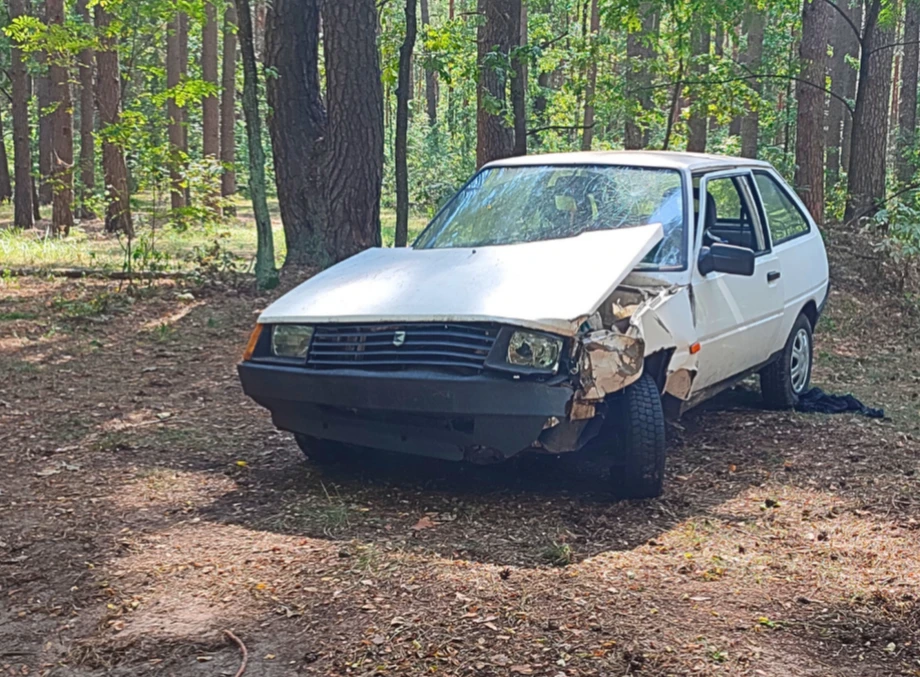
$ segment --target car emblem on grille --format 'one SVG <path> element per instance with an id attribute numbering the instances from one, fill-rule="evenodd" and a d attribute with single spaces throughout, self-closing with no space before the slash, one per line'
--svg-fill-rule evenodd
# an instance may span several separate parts
<path id="1" fill-rule="evenodd" d="M 404 345 L 406 340 L 406 331 L 395 331 L 393 339 L 393 345 L 396 347 L 400 347 Z"/>

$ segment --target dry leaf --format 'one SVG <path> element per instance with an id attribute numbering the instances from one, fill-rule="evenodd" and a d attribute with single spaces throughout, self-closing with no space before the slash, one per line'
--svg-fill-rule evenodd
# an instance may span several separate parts
<path id="1" fill-rule="evenodd" d="M 423 516 L 412 528 L 413 531 L 421 531 L 426 529 L 430 529 L 436 527 L 437 525 L 431 518 L 427 516 Z"/>

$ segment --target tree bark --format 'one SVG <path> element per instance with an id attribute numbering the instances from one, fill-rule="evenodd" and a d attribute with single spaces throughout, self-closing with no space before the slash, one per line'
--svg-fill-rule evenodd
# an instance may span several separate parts
<path id="1" fill-rule="evenodd" d="M 99 35 L 100 49 L 96 53 L 96 100 L 100 122 L 100 135 L 102 140 L 103 166 L 106 194 L 105 231 L 110 232 L 122 232 L 130 238 L 134 235 L 129 192 L 127 168 L 123 146 L 109 134 L 109 128 L 119 124 L 121 119 L 121 80 L 116 37 L 110 32 L 111 16 L 101 2 L 94 5 L 95 26 Z"/>
<path id="2" fill-rule="evenodd" d="M 512 156 L 515 150 L 515 130 L 504 121 L 508 111 L 508 78 L 504 75 L 508 70 L 512 50 L 517 44 L 519 37 L 520 0 L 478 0 L 478 12 L 484 18 L 477 31 L 479 78 L 477 90 L 477 167 L 492 161 Z"/>
<path id="3" fill-rule="evenodd" d="M 845 217 L 847 221 L 869 215 L 874 212 L 885 195 L 889 122 L 889 104 L 891 92 L 891 72 L 895 38 L 894 26 L 878 24 L 882 8 L 882 0 L 871 0 L 868 6 L 863 34 L 859 79 L 853 125 L 851 154 L 848 181 L 848 198 Z"/>
<path id="4" fill-rule="evenodd" d="M 426 106 L 429 125 L 433 127 L 437 124 L 438 118 L 438 76 L 437 72 L 430 68 L 426 68 L 425 72 L 426 92 Z M 430 25 L 430 21 L 429 0 L 420 0 L 421 20 L 423 26 L 426 30 Z"/>
<path id="5" fill-rule="evenodd" d="M 52 172 L 53 206 L 52 229 L 55 234 L 64 236 L 68 235 L 74 222 L 72 207 L 73 199 L 73 168 L 74 163 L 72 102 L 68 69 L 65 64 L 66 54 L 49 54 L 52 103 L 54 110 L 52 117 L 53 121 L 53 155 Z M 64 0 L 46 0 L 47 18 L 49 25 L 64 26 Z"/>
<path id="6" fill-rule="evenodd" d="M 916 149 L 917 113 L 918 99 L 918 72 L 920 65 L 920 1 L 909 0 L 906 7 L 903 39 L 904 47 L 898 121 L 898 148 L 897 171 L 898 180 L 902 183 L 908 183 L 913 177 L 917 169 L 912 156 Z"/>
<path id="7" fill-rule="evenodd" d="M 855 59 L 858 55 L 859 43 L 850 26 L 840 15 L 832 10 L 831 27 L 831 43 L 833 50 L 830 69 L 831 81 L 830 91 L 838 97 L 848 98 L 847 86 L 851 75 L 855 83 L 855 71 L 848 61 L 848 56 Z M 828 96 L 826 147 L 827 158 L 826 179 L 828 188 L 836 185 L 840 176 L 843 127 L 850 114 L 843 102 L 832 96 Z M 852 16 L 847 6 L 848 2 L 842 2 L 840 8 Z"/>
<path id="8" fill-rule="evenodd" d="M 644 123 L 637 122 L 637 118 L 647 113 L 652 107 L 651 75 L 650 66 L 656 56 L 656 48 L 650 43 L 657 38 L 659 19 L 654 5 L 649 2 L 642 2 L 639 7 L 641 30 L 637 32 L 630 32 L 627 36 L 627 62 L 625 66 L 625 78 L 628 92 L 627 97 L 628 110 L 626 123 L 624 145 L 627 150 L 637 150 L 646 148 L 649 143 L 649 129 Z"/>
<path id="9" fill-rule="evenodd" d="M 167 103 L 168 125 L 168 137 L 170 149 L 170 157 L 171 207 L 174 211 L 183 209 L 186 205 L 186 190 L 184 186 L 184 169 L 187 153 L 185 122 L 185 112 L 178 104 L 174 96 Z M 167 34 L 167 54 L 166 58 L 167 80 L 167 87 L 171 89 L 177 87 L 181 84 L 185 70 L 183 58 L 187 51 L 187 20 L 184 14 L 177 13 L 169 24 Z"/>
<path id="10" fill-rule="evenodd" d="M 19 228 L 28 229 L 33 226 L 32 162 L 29 121 L 29 102 L 31 98 L 31 82 L 23 60 L 21 50 L 12 45 L 11 56 L 12 110 L 14 147 L 14 168 L 15 188 L 14 225 Z M 10 20 L 26 15 L 26 7 L 25 0 L 10 0 Z"/>
<path id="11" fill-rule="evenodd" d="M 266 194 L 265 160 L 262 139 L 261 121 L 258 98 L 258 72 L 255 54 L 251 13 L 248 0 L 236 0 L 236 7 L 239 20 L 240 39 L 243 58 L 244 88 L 243 93 L 243 106 L 246 124 L 249 154 L 249 184 L 257 230 L 257 251 L 255 271 L 258 286 L 263 289 L 274 288 L 278 281 L 274 257 L 273 235 Z"/>
<path id="12" fill-rule="evenodd" d="M 13 191 L 11 178 L 9 168 L 9 162 L 5 142 L 3 142 L 5 135 L 2 122 L 2 111 L 0 111 L 0 203 L 12 201 Z"/>
<path id="13" fill-rule="evenodd" d="M 217 15 L 217 8 L 213 0 L 205 3 L 205 20 L 202 34 L 201 59 L 202 79 L 216 88 L 219 86 L 219 74 L 218 45 L 219 29 Z M 218 159 L 220 154 L 220 121 L 219 98 L 215 95 L 203 97 L 202 106 L 202 151 L 205 158 Z"/>
<path id="14" fill-rule="evenodd" d="M 221 193 L 224 198 L 235 195 L 237 191 L 235 164 L 236 158 L 236 88 L 237 42 L 236 28 L 237 22 L 237 11 L 234 3 L 230 3 L 226 8 L 223 38 L 222 89 L 220 120 L 220 158 L 224 168 L 221 185 Z M 261 139 L 261 123 L 258 137 Z"/>
<path id="15" fill-rule="evenodd" d="M 692 98 L 690 116 L 688 122 L 688 136 L 687 151 L 701 153 L 706 152 L 708 123 L 707 110 L 707 100 L 705 90 L 698 89 Z M 705 62 L 710 52 L 711 30 L 707 23 L 696 21 L 691 28 L 691 51 L 694 63 L 692 70 L 694 79 L 703 79 L 708 71 L 708 66 Z"/>
<path id="16" fill-rule="evenodd" d="M 417 0 L 406 0 L 405 8 L 406 26 L 405 38 L 399 50 L 399 55 L 396 122 L 395 147 L 396 211 L 395 247 L 405 247 L 408 243 L 409 196 L 407 156 L 409 112 L 409 95 L 410 71 L 412 64 L 412 56 L 417 35 Z"/>
<path id="17" fill-rule="evenodd" d="M 326 70 L 327 126 L 328 153 L 325 159 L 326 190 L 330 228 L 327 233 L 333 262 L 338 262 L 370 247 L 381 246 L 380 203 L 384 153 L 383 92 L 376 39 L 377 13 L 375 0 L 338 0 L 323 6 L 324 49 Z"/>
<path id="18" fill-rule="evenodd" d="M 590 25 L 591 43 L 585 97 L 584 126 L 582 137 L 582 151 L 590 151 L 593 146 L 595 118 L 595 101 L 598 70 L 597 57 L 597 44 L 600 28 L 600 18 L 598 0 L 590 0 Z"/>
<path id="19" fill-rule="evenodd" d="M 265 66 L 276 74 L 266 82 L 266 94 L 269 111 L 268 124 L 272 144 L 276 186 L 287 251 L 285 266 L 326 266 L 332 261 L 327 249 L 326 229 L 328 221 L 322 165 L 325 145 L 326 114 L 320 91 L 319 60 L 319 0 L 274 0 L 267 15 L 264 48 Z"/>
<path id="20" fill-rule="evenodd" d="M 853 119 L 853 114 L 846 112 L 843 119 L 843 126 L 840 157 L 840 164 L 841 170 L 848 170 L 851 156 Z M 858 68 L 849 67 L 846 72 L 846 77 L 844 83 L 844 98 L 849 101 L 855 101 L 858 82 Z M 864 11 L 862 0 L 851 0 L 849 14 L 855 26 L 862 27 L 863 23 Z M 860 60 L 860 38 L 850 29 L 850 41 L 847 48 L 848 55 L 854 60 Z"/>
<path id="21" fill-rule="evenodd" d="M 827 65 L 827 47 L 833 10 L 825 0 L 805 0 L 803 9 L 802 34 L 800 45 L 800 79 L 797 83 L 797 119 L 795 188 L 817 223 L 823 224 L 824 218 L 825 119 L 825 84 Z"/>
<path id="22" fill-rule="evenodd" d="M 54 149 L 53 144 L 53 134 L 54 128 L 51 83 L 47 56 L 43 53 L 38 53 L 37 58 L 41 69 L 36 81 L 36 91 L 38 107 L 39 145 L 39 196 L 41 205 L 51 204 L 53 195 L 50 179 L 53 170 L 52 161 Z"/>
<path id="23" fill-rule="evenodd" d="M 78 197 L 78 214 L 81 219 L 95 219 L 96 215 L 88 204 L 95 189 L 95 96 L 94 51 L 88 48 L 80 51 L 78 62 L 80 89 L 80 186 Z M 78 0 L 77 9 L 85 25 L 92 25 L 88 4 L 88 0 Z"/>
<path id="24" fill-rule="evenodd" d="M 752 92 L 757 100 L 754 106 L 749 106 L 748 110 L 741 120 L 741 153 L 743 157 L 754 159 L 758 157 L 759 123 L 759 110 L 760 100 L 763 90 L 763 83 L 756 79 L 751 81 Z M 757 73 L 761 71 L 763 58 L 765 23 L 765 16 L 762 10 L 750 9 L 745 17 L 748 43 L 745 63 L 751 72 Z"/>

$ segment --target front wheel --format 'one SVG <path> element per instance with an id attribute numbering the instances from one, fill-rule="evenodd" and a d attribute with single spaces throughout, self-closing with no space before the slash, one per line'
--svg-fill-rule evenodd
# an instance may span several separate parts
<path id="1" fill-rule="evenodd" d="M 774 409 L 791 409 L 797 405 L 801 396 L 808 390 L 812 373 L 813 359 L 813 329 L 807 316 L 803 314 L 797 318 L 780 358 L 760 371 L 761 388 L 764 400 L 767 406 Z"/>

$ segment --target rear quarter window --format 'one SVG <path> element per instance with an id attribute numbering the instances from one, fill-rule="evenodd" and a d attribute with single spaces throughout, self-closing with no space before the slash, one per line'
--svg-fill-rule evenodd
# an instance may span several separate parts
<path id="1" fill-rule="evenodd" d="M 809 221 L 781 184 L 770 174 L 762 172 L 755 172 L 754 176 L 762 201 L 772 239 L 774 246 L 806 234 L 810 231 Z"/>

